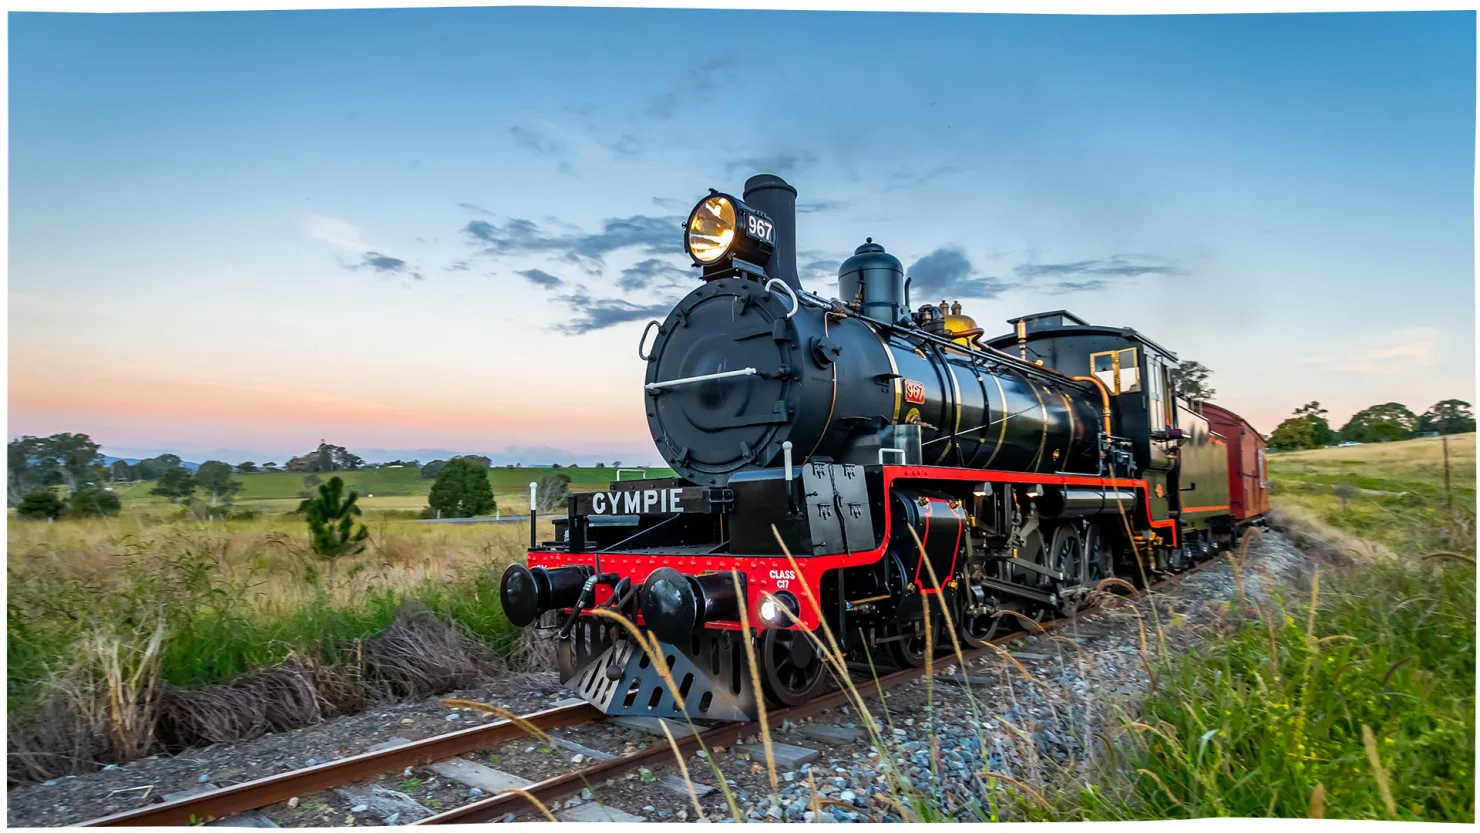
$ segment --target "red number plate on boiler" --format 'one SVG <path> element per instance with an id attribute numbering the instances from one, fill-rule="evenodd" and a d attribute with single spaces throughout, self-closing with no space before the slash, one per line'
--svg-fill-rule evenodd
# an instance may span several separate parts
<path id="1" fill-rule="evenodd" d="M 904 397 L 907 402 L 918 404 L 923 404 L 925 401 L 925 385 L 921 382 L 906 379 L 904 383 Z"/>

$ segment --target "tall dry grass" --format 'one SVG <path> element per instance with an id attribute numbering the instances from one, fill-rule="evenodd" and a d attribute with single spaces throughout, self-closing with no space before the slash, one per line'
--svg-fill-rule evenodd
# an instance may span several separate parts
<path id="1" fill-rule="evenodd" d="M 158 718 L 189 739 L 210 731 L 228 737 L 322 714 L 316 698 L 344 706 L 364 700 L 442 690 L 454 681 L 468 681 L 465 659 L 483 649 L 482 668 L 521 664 L 532 647 L 504 617 L 496 593 L 502 567 L 525 551 L 527 528 L 481 525 L 431 525 L 369 515 L 370 546 L 359 555 L 327 563 L 311 554 L 302 522 L 294 516 L 211 522 L 131 516 L 49 523 L 11 520 L 8 527 L 7 694 L 11 756 L 46 753 L 46 771 L 75 771 L 103 761 L 135 758 L 161 740 L 153 734 Z M 307 701 L 290 716 L 267 714 L 259 702 L 264 692 Z M 210 717 L 215 708 L 240 716 L 236 728 Z"/>

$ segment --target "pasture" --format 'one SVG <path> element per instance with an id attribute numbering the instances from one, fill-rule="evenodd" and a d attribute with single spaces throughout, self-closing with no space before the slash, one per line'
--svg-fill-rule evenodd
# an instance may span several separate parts
<path id="1" fill-rule="evenodd" d="M 363 469 L 315 475 L 322 481 L 336 475 L 344 479 L 347 488 L 358 492 L 360 506 L 367 510 L 419 511 L 426 506 L 426 497 L 434 482 L 433 478 L 423 478 L 416 467 Z M 569 476 L 571 492 L 596 491 L 617 479 L 617 469 L 609 467 L 494 467 L 487 471 L 500 515 L 525 514 L 529 511 L 528 484 L 553 474 Z M 232 502 L 241 508 L 267 513 L 291 512 L 297 507 L 305 490 L 305 473 L 259 472 L 234 475 L 244 486 Z M 133 506 L 169 507 L 168 500 L 148 494 L 155 485 L 151 482 L 110 484 L 127 508 Z M 651 478 L 673 477 L 672 470 L 665 467 L 635 467 Z M 623 467 L 622 479 L 636 479 L 644 475 Z"/>

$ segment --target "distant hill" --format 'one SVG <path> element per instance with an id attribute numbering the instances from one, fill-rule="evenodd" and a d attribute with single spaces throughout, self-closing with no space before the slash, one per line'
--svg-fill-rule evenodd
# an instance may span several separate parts
<path id="1" fill-rule="evenodd" d="M 138 458 L 116 457 L 108 455 L 102 455 L 103 463 L 104 466 L 110 466 L 115 462 L 122 461 L 130 465 L 135 465 L 145 458 Z M 192 472 L 198 470 L 200 463 L 196 462 L 181 460 L 181 466 Z"/>

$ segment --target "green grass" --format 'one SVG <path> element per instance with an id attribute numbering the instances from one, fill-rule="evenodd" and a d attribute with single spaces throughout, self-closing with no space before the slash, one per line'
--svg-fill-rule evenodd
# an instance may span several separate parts
<path id="1" fill-rule="evenodd" d="M 1158 684 L 1136 721 L 1126 723 L 1118 744 L 1119 764 L 1099 785 L 1072 797 L 1069 816 L 1090 819 L 1155 819 L 1211 816 L 1308 817 L 1472 822 L 1474 787 L 1475 576 L 1471 564 L 1437 564 L 1418 569 L 1398 562 L 1327 570 L 1309 598 L 1289 600 L 1287 607 L 1258 611 L 1198 651 L 1158 667 Z M 1369 731 L 1378 764 L 1374 767 L 1364 735 Z"/>
<path id="2" fill-rule="evenodd" d="M 1475 563 L 1474 434 L 1450 448 L 1467 489 L 1455 489 L 1453 512 L 1442 501 L 1442 471 L 1435 473 L 1433 441 L 1335 449 L 1271 457 L 1272 501 L 1297 537 L 1321 539 L 1340 553 L 1307 586 L 1269 604 L 1234 606 L 1226 621 L 1206 623 L 1197 648 L 1169 656 L 1154 666 L 1155 683 L 1137 715 L 1124 718 L 1109 758 L 1102 760 L 1090 778 L 1053 794 L 1053 809 L 1034 816 L 1091 820 L 1165 819 L 1208 816 L 1308 817 L 1474 822 L 1475 736 Z M 1333 485 L 1411 493 L 1405 496 L 1336 494 Z"/>
<path id="3" fill-rule="evenodd" d="M 488 473 L 499 509 L 505 514 L 528 511 L 528 484 L 551 474 L 560 474 L 571 477 L 571 489 L 575 492 L 600 490 L 616 479 L 616 469 L 609 467 L 522 467 L 516 468 L 494 467 Z M 422 477 L 418 468 L 382 469 L 338 472 L 348 487 L 360 493 L 362 506 L 368 509 L 421 509 L 434 480 Z M 304 489 L 304 473 L 260 472 L 235 476 L 244 485 L 234 502 L 246 508 L 258 507 L 267 511 L 289 511 L 295 508 Z M 144 482 L 114 485 L 115 493 L 128 505 L 168 506 L 164 499 L 149 494 L 155 483 Z M 643 468 L 649 478 L 673 477 L 673 471 L 665 467 Z M 624 472 L 623 479 L 638 479 L 636 472 Z"/>

